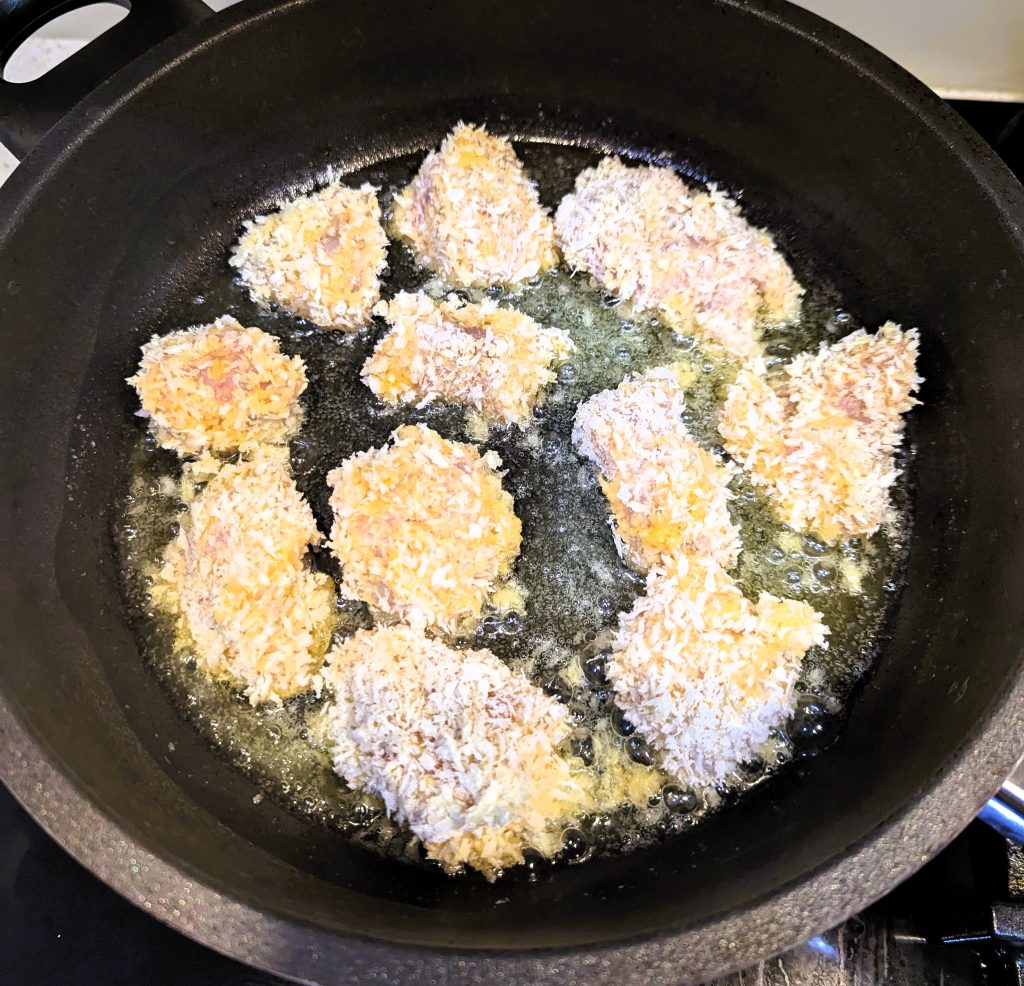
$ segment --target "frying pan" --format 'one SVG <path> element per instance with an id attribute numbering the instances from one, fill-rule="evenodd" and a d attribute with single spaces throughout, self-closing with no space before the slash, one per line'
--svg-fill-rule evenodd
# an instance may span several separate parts
<path id="1" fill-rule="evenodd" d="M 1024 746 L 1023 524 L 1024 194 L 1007 171 L 937 98 L 886 58 L 812 15 L 785 4 L 701 0 L 402 4 L 380 0 L 256 2 L 214 16 L 192 0 L 135 0 L 130 15 L 109 34 L 36 84 L 0 86 L 3 140 L 26 159 L 0 193 L 0 327 L 3 331 L 0 712 L 4 781 L 60 843 L 100 877 L 158 917 L 223 953 L 308 982 L 676 982 L 709 978 L 793 945 L 869 904 L 939 851 L 998 789 Z M 838 741 L 662 847 L 489 885 L 379 858 L 267 801 L 254 807 L 255 785 L 214 756 L 182 720 L 141 656 L 121 602 L 110 530 L 133 406 L 124 384 L 142 340 L 184 305 L 206 267 L 223 263 L 240 220 L 310 165 L 356 165 L 434 144 L 461 117 L 512 135 L 644 150 L 739 191 L 755 219 L 781 231 L 783 246 L 822 265 L 865 325 L 893 317 L 922 328 L 923 406 L 912 415 L 914 526 L 903 593 L 889 621 L 877 669 L 853 701 Z M 3 59 L 36 22 L 78 3 L 0 3 Z"/>

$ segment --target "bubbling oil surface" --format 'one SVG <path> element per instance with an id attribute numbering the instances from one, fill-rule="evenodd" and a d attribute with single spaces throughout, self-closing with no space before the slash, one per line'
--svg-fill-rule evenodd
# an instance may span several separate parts
<path id="1" fill-rule="evenodd" d="M 690 338 L 680 337 L 589 284 L 585 276 L 559 268 L 513 290 L 464 293 L 474 301 L 487 296 L 570 333 L 577 347 L 528 428 L 492 428 L 484 445 L 499 452 L 523 528 L 523 545 L 513 576 L 526 595 L 525 612 L 488 612 L 473 634 L 457 644 L 488 648 L 567 704 L 574 727 L 572 748 L 582 768 L 604 778 L 592 811 L 564 835 L 561 865 L 650 843 L 692 826 L 717 807 L 723 792 L 685 790 L 657 770 L 654 753 L 614 707 L 603 658 L 619 612 L 630 609 L 644 582 L 618 558 L 609 525 L 609 510 L 591 466 L 576 455 L 570 439 L 575 409 L 592 394 L 617 385 L 626 374 L 674 361 L 687 362 L 696 374 L 687 394 L 688 426 L 705 447 L 720 449 L 714 421 L 732 370 Z M 415 839 L 388 820 L 378 799 L 347 787 L 333 772 L 321 729 L 323 700 L 311 695 L 255 710 L 235 691 L 198 670 L 194 658 L 177 647 L 169 621 L 149 603 L 150 580 L 182 509 L 179 462 L 141 431 L 131 454 L 115 532 L 125 595 L 145 655 L 186 718 L 216 752 L 257 781 L 267 796 L 388 855 L 415 862 L 423 857 Z M 788 761 L 814 752 L 838 730 L 844 703 L 874 662 L 878 636 L 900 583 L 908 524 L 905 476 L 894 490 L 900 520 L 893 529 L 832 547 L 794 533 L 775 521 L 762 497 L 740 476 L 734 482 L 733 512 L 745 543 L 736 574 L 744 591 L 754 599 L 760 591 L 811 601 L 831 629 L 829 649 L 813 649 L 804 660 L 797 713 L 763 746 L 759 761 L 743 765 L 729 784 L 730 800 L 763 781 Z M 254 305 L 223 263 L 165 331 L 208 322 L 224 313 L 276 335 L 285 353 L 303 356 L 309 378 L 303 428 L 290 447 L 294 475 L 325 533 L 331 528 L 326 473 L 354 452 L 382 445 L 399 424 L 421 421 L 453 440 L 473 441 L 463 409 L 440 403 L 421 409 L 383 407 L 360 381 L 358 371 L 387 327 L 376 321 L 360 333 L 323 332 L 301 319 Z M 767 334 L 769 365 L 780 366 L 796 353 L 856 328 L 828 285 L 810 282 L 798 256 L 791 260 L 807 291 L 799 324 L 771 328 Z M 598 155 L 589 150 L 525 143 L 517 148 L 548 206 L 554 206 Z M 446 287 L 416 265 L 407 247 L 391 244 L 383 295 L 421 288 L 440 298 Z M 422 158 L 416 154 L 352 173 L 352 184 L 369 181 L 381 188 L 382 207 L 410 179 Z M 372 624 L 364 604 L 339 599 L 337 636 Z M 313 563 L 337 575 L 328 552 L 318 551 Z"/>

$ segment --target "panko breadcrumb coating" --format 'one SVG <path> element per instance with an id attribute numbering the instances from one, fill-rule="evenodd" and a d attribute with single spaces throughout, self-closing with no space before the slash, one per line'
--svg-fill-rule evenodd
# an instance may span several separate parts
<path id="1" fill-rule="evenodd" d="M 497 308 L 496 303 L 464 304 L 434 301 L 426 294 L 402 293 L 374 308 L 393 325 L 362 368 L 362 380 L 384 402 L 424 404 L 436 399 L 463 403 L 479 412 L 489 424 L 527 423 L 542 389 L 556 379 L 552 366 L 563 362 L 575 348 L 567 332 L 545 327 L 520 312 Z"/>
<path id="2" fill-rule="evenodd" d="M 765 488 L 778 518 L 797 531 L 812 531 L 827 542 L 873 533 L 894 517 L 888 491 L 899 473 L 892 456 L 902 440 L 903 415 L 917 402 L 912 394 L 922 382 L 915 369 L 919 340 L 917 329 L 904 332 L 890 321 L 872 335 L 860 330 L 829 347 L 824 342 L 817 353 L 801 354 L 787 368 L 783 381 L 769 384 L 761 364 L 742 370 L 729 391 L 718 422 L 727 449 L 749 472 L 754 483 Z"/>
<path id="3" fill-rule="evenodd" d="M 223 466 L 183 514 L 179 534 L 167 545 L 154 592 L 154 600 L 176 614 L 182 639 L 191 645 L 200 668 L 242 689 L 252 704 L 280 700 L 316 686 L 315 677 L 329 642 L 336 596 L 330 576 L 311 571 L 306 561 L 307 548 L 322 541 L 311 510 L 296 488 L 283 459 L 259 451 L 251 460 Z"/>
<path id="4" fill-rule="evenodd" d="M 577 409 L 572 438 L 579 451 L 598 466 L 602 488 L 609 501 L 613 517 L 613 529 L 621 555 L 633 567 L 644 573 L 665 554 L 695 553 L 709 556 L 727 568 L 736 563 L 740 549 L 740 535 L 729 514 L 728 503 L 733 496 L 728 487 L 733 468 L 695 443 L 681 417 L 687 408 L 678 373 L 673 367 L 661 367 L 627 377 L 618 387 L 595 395 Z"/>
<path id="5" fill-rule="evenodd" d="M 405 625 L 358 631 L 332 650 L 325 676 L 334 693 L 334 704 L 328 715 L 330 744 L 336 770 L 348 783 L 381 796 L 388 812 L 422 840 L 429 856 L 451 873 L 468 864 L 493 879 L 505 868 L 523 862 L 523 849 L 530 847 L 550 856 L 560 847 L 559 822 L 569 817 L 580 796 L 568 765 L 558 750 L 570 733 L 565 707 L 521 676 L 516 675 L 488 650 L 456 650 Z"/>
<path id="6" fill-rule="evenodd" d="M 454 286 L 469 287 L 519 283 L 559 263 L 551 217 L 540 204 L 535 184 L 527 178 L 509 140 L 488 134 L 484 128 L 459 123 L 438 149 L 427 156 L 413 181 L 394 199 L 394 231 L 411 245 L 419 261 Z"/>
<path id="7" fill-rule="evenodd" d="M 607 158 L 579 175 L 574 192 L 563 199 L 554 217 L 559 244 L 569 265 L 589 273 L 605 290 L 633 302 L 636 307 L 657 313 L 670 328 L 695 334 L 718 345 L 735 358 L 748 358 L 759 354 L 762 323 L 794 320 L 799 311 L 802 289 L 769 234 L 748 224 L 733 201 L 711 184 L 705 193 L 689 188 L 675 172 L 665 167 L 629 167 L 616 158 Z"/>
<path id="8" fill-rule="evenodd" d="M 178 331 L 162 337 L 154 336 L 142 348 L 142 358 L 136 374 L 127 380 L 139 394 L 141 410 L 159 444 L 184 456 L 252 450 L 259 445 L 284 443 L 299 429 L 303 415 L 298 399 L 307 384 L 303 359 L 282 354 L 277 339 L 259 329 L 244 327 L 226 315 L 211 324 Z"/>
<path id="9" fill-rule="evenodd" d="M 473 446 L 446 440 L 424 425 L 400 426 L 391 436 L 391 445 L 353 455 L 328 475 L 334 519 L 331 547 L 343 565 L 342 591 L 364 601 L 384 615 L 420 628 L 436 628 L 450 633 L 478 617 L 496 582 L 509 574 L 520 547 L 521 525 L 513 510 L 513 498 L 500 487 L 500 457 L 491 450 L 481 455 Z"/>
<path id="10" fill-rule="evenodd" d="M 769 733 L 792 713 L 795 701 L 794 688 L 802 658 L 811 645 L 825 645 L 826 630 L 819 614 L 806 602 L 780 599 L 763 592 L 755 605 L 745 598 L 728 574 L 714 560 L 691 555 L 667 556 L 647 576 L 646 595 L 638 599 L 630 613 L 622 615 L 607 669 L 619 707 L 659 753 L 664 769 L 685 784 L 700 788 L 720 783 L 742 762 L 753 758 Z"/>
<path id="11" fill-rule="evenodd" d="M 357 330 L 368 321 L 373 306 L 380 298 L 380 274 L 386 266 L 387 237 L 381 225 L 381 212 L 374 187 L 366 184 L 356 190 L 333 179 L 324 189 L 281 202 L 279 211 L 245 223 L 245 230 L 230 260 L 254 299 L 265 304 L 273 303 L 326 329 Z"/>

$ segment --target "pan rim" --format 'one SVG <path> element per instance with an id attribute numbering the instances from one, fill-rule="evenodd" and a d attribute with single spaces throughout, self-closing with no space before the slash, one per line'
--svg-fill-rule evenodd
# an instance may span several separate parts
<path id="1" fill-rule="evenodd" d="M 801 877 L 749 904 L 740 916 L 727 912 L 694 929 L 660 934 L 643 942 L 626 941 L 525 954 L 492 950 L 458 950 L 365 939 L 326 930 L 307 950 L 273 950 L 297 924 L 293 919 L 265 914 L 239 901 L 225 901 L 212 886 L 200 885 L 211 901 L 182 916 L 151 898 L 149 911 L 169 925 L 224 954 L 303 982 L 320 981 L 308 977 L 337 964 L 323 960 L 333 948 L 355 974 L 370 961 L 384 966 L 407 961 L 440 977 L 485 975 L 498 962 L 501 975 L 527 981 L 532 974 L 562 960 L 578 968 L 593 965 L 590 974 L 599 982 L 600 963 L 621 951 L 635 952 L 646 979 L 652 968 L 641 950 L 653 946 L 660 962 L 686 963 L 687 974 L 697 978 L 750 963 L 771 948 L 789 947 L 878 898 L 921 866 L 970 820 L 950 806 L 970 806 L 975 812 L 1008 774 L 1024 745 L 1024 722 L 1017 727 L 1007 710 L 1024 707 L 1024 680 L 1019 673 L 1024 650 L 1018 654 L 1015 685 L 981 715 L 971 736 L 925 787 L 860 842 Z M 155 896 L 156 880 L 166 877 L 198 883 L 185 869 L 153 855 L 148 874 L 131 874 L 115 847 L 139 854 L 143 842 L 89 799 L 57 765 L 42 737 L 35 737 L 0 694 L 0 746 L 7 757 L 3 780 L 15 796 L 56 841 L 103 881 L 136 904 Z M 1024 253 L 1024 190 L 989 148 L 938 97 L 889 59 L 817 16 L 779 0 L 715 0 L 721 5 L 769 22 L 806 39 L 898 97 L 927 127 L 940 134 L 986 193 Z M 29 212 L 34 188 L 59 171 L 62 160 L 99 128 L 108 115 L 174 66 L 224 36 L 312 0 L 257 0 L 213 16 L 158 46 L 114 76 L 61 120 L 0 190 L 0 249 Z M 770 932 L 771 946 L 748 935 L 743 947 L 729 941 L 738 923 L 754 927 L 760 913 L 783 907 L 789 915 L 784 929 Z M 854 905 L 823 913 L 817 904 L 826 886 L 833 901 L 844 881 Z M 693 955 L 692 942 L 716 930 L 721 946 Z M 872 889 L 870 898 L 857 895 L 858 880 Z M 90 825 L 79 828 L 78 818 L 92 818 Z M 318 929 L 306 925 L 311 942 Z M 252 938 L 243 946 L 241 928 Z"/>

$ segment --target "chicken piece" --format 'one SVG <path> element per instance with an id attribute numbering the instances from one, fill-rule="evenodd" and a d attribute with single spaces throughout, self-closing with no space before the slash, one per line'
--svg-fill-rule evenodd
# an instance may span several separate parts
<path id="1" fill-rule="evenodd" d="M 146 417 L 157 442 L 183 456 L 248 451 L 260 445 L 285 443 L 299 428 L 303 415 L 298 399 L 307 384 L 303 359 L 282 354 L 277 339 L 257 328 L 246 328 L 226 315 L 213 323 L 153 338 L 142 347 L 142 357 L 137 373 L 126 381 L 135 387 L 141 402 L 140 416 Z"/>
<path id="2" fill-rule="evenodd" d="M 389 303 L 381 302 L 374 311 L 387 318 L 393 327 L 378 345 L 362 369 L 362 380 L 384 402 L 422 405 L 436 399 L 464 403 L 494 424 L 528 423 L 543 388 L 556 379 L 552 366 L 563 362 L 575 348 L 566 331 L 544 327 L 520 312 L 497 308 L 493 301 L 479 305 L 436 302 L 424 294 L 401 293 Z"/>
<path id="3" fill-rule="evenodd" d="M 254 705 L 265 701 L 276 702 L 315 687 L 332 628 L 336 593 L 329 576 L 311 571 L 306 559 L 308 547 L 321 541 L 312 512 L 296 488 L 285 461 L 261 451 L 250 460 L 223 466 L 182 516 L 179 534 L 167 545 L 154 591 L 154 600 L 177 616 L 181 640 L 191 648 L 201 669 L 240 688 Z"/>
<path id="4" fill-rule="evenodd" d="M 799 313 L 802 289 L 768 233 L 747 223 L 736 204 L 711 184 L 705 193 L 689 188 L 675 172 L 665 167 L 629 167 L 616 158 L 608 158 L 578 176 L 574 192 L 564 198 L 555 215 L 556 234 L 567 263 L 590 274 L 604 290 L 628 300 L 639 309 L 654 312 L 672 329 L 692 333 L 721 347 L 729 356 L 745 359 L 761 353 L 761 330 L 764 323 L 792 321 Z"/>
<path id="5" fill-rule="evenodd" d="M 904 427 L 903 415 L 919 402 L 912 396 L 923 381 L 916 371 L 916 361 L 919 347 L 919 333 L 915 328 L 904 332 L 895 323 L 886 322 L 873 335 L 859 329 L 830 346 L 822 344 L 817 352 L 801 353 L 785 368 L 788 380 L 780 389 L 780 395 L 791 403 L 803 403 L 820 399 L 822 403 L 837 408 L 860 425 L 862 433 L 872 442 L 894 449 L 901 443 Z"/>
<path id="6" fill-rule="evenodd" d="M 827 632 L 818 613 L 806 602 L 779 599 L 763 592 L 755 605 L 745 598 L 728 574 L 711 558 L 683 554 L 664 558 L 647 576 L 646 594 L 622 617 L 607 667 L 618 706 L 658 753 L 663 768 L 683 784 L 699 788 L 722 783 L 739 764 L 754 757 L 771 730 L 792 714 L 795 704 L 794 688 L 803 656 L 814 645 L 824 646 Z"/>
<path id="7" fill-rule="evenodd" d="M 373 307 L 380 297 L 380 275 L 386 266 L 387 237 L 381 225 L 381 212 L 374 188 L 366 183 L 358 189 L 345 186 L 335 178 L 322 190 L 280 202 L 280 211 L 245 222 L 245 230 L 230 259 L 253 298 L 263 304 L 275 304 L 326 329 L 357 330 L 368 322 Z"/>
<path id="8" fill-rule="evenodd" d="M 729 514 L 728 503 L 734 496 L 728 488 L 733 468 L 695 443 L 681 417 L 687 408 L 676 368 L 662 367 L 627 377 L 617 388 L 597 394 L 577 409 L 572 439 L 581 453 L 594 462 L 600 471 L 600 484 L 610 503 L 617 546 L 626 563 L 644 573 L 664 555 L 688 552 L 709 556 L 727 568 L 735 564 L 740 550 L 740 535 Z"/>
<path id="9" fill-rule="evenodd" d="M 812 532 L 827 542 L 872 534 L 894 518 L 889 491 L 899 473 L 892 456 L 902 441 L 904 414 L 917 402 L 912 395 L 922 381 L 914 369 L 919 343 L 917 330 L 904 331 L 889 321 L 872 336 L 861 329 L 831 346 L 823 343 L 818 352 L 799 355 L 787 368 L 783 380 L 770 384 L 761 365 L 742 370 L 729 391 L 718 422 L 728 452 L 748 470 L 755 485 L 764 488 L 778 518 L 796 531 Z"/>
<path id="10" fill-rule="evenodd" d="M 391 436 L 391 445 L 352 455 L 328 475 L 334 519 L 331 547 L 343 565 L 342 589 L 347 595 L 364 600 L 384 616 L 420 627 L 452 632 L 476 620 L 497 582 L 509 574 L 520 547 L 521 525 L 513 510 L 513 498 L 500 487 L 500 458 L 493 450 L 481 454 L 471 445 L 447 441 L 424 425 L 399 427 Z"/>
<path id="11" fill-rule="evenodd" d="M 413 181 L 394 199 L 394 231 L 411 245 L 419 261 L 454 286 L 467 287 L 519 283 L 559 263 L 550 214 L 540 205 L 535 184 L 527 178 L 509 140 L 488 134 L 484 128 L 459 123 L 437 151 L 428 154 Z"/>
<path id="12" fill-rule="evenodd" d="M 468 864 L 493 879 L 505 868 L 523 862 L 523 849 L 530 847 L 550 856 L 559 849 L 561 824 L 581 797 L 566 760 L 559 751 L 571 734 L 565 707 L 521 676 L 513 673 L 488 650 L 456 650 L 405 625 L 359 631 L 332 649 L 326 676 L 335 698 L 328 716 L 329 743 L 337 772 L 352 786 L 370 791 L 382 799 L 389 815 L 407 826 L 424 843 L 428 856 L 453 873 Z"/>

